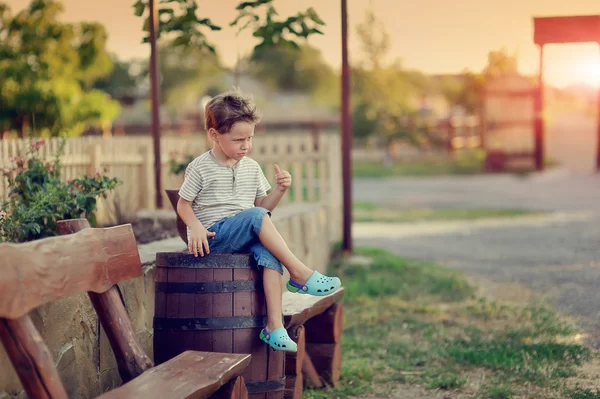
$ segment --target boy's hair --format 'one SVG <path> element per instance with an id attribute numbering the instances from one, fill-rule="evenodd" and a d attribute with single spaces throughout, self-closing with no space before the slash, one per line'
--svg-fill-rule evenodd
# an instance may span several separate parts
<path id="1" fill-rule="evenodd" d="M 205 127 L 207 131 L 212 128 L 221 134 L 228 133 L 236 122 L 244 121 L 252 124 L 256 124 L 260 121 L 261 117 L 258 112 L 256 106 L 250 97 L 243 95 L 239 89 L 234 89 L 218 95 L 212 98 L 207 104 L 205 108 Z"/>

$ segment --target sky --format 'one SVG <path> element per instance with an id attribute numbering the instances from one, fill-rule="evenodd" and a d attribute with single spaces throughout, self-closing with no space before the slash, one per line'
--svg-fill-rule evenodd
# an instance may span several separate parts
<path id="1" fill-rule="evenodd" d="M 518 54 L 520 73 L 537 74 L 539 65 L 539 50 L 533 43 L 533 16 L 585 15 L 600 14 L 600 0 L 428 0 L 413 1 L 391 0 L 348 0 L 350 61 L 355 62 L 363 59 L 356 33 L 356 25 L 363 21 L 366 10 L 371 6 L 391 39 L 388 62 L 399 60 L 406 68 L 417 69 L 427 73 L 458 73 L 466 69 L 478 72 L 486 65 L 488 51 L 503 48 Z M 122 59 L 148 57 L 150 45 L 142 44 L 142 20 L 133 15 L 132 6 L 135 0 L 62 0 L 65 10 L 62 19 L 71 22 L 84 20 L 100 22 L 105 25 L 109 34 L 107 47 Z M 579 82 L 600 86 L 600 49 L 598 43 L 549 45 L 544 48 L 544 73 L 548 83 L 560 87 Z M 309 43 L 321 49 L 325 60 L 338 70 L 341 62 L 341 39 L 340 0 L 275 0 L 275 5 L 281 16 L 287 16 L 312 6 L 327 24 L 323 29 L 325 34 L 310 38 Z M 236 31 L 227 25 L 236 17 L 235 7 L 240 0 L 197 0 L 202 14 L 223 27 L 222 31 L 208 33 L 209 40 L 216 45 L 224 63 L 229 66 L 233 65 L 238 54 L 248 54 L 257 42 L 248 31 L 236 36 Z M 0 0 L 8 4 L 14 12 L 29 5 L 29 0 Z"/>

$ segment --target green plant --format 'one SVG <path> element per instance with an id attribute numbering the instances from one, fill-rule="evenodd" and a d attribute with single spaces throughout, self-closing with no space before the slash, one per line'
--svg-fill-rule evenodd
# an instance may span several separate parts
<path id="1" fill-rule="evenodd" d="M 175 175 L 179 175 L 184 173 L 189 163 L 193 161 L 195 157 L 192 155 L 174 151 L 170 153 L 169 165 L 170 169 L 169 170 L 171 174 Z"/>
<path id="2" fill-rule="evenodd" d="M 92 175 L 83 176 L 66 182 L 60 181 L 60 156 L 64 147 L 64 141 L 53 162 L 46 161 L 40 157 L 39 150 L 45 144 L 44 140 L 39 140 L 30 144 L 28 152 L 23 156 L 10 159 L 14 166 L 3 171 L 8 178 L 9 190 L 9 199 L 0 206 L 0 241 L 15 242 L 24 242 L 57 235 L 56 223 L 60 220 L 84 217 L 88 219 L 92 225 L 96 225 L 97 198 L 101 196 L 105 198 L 109 192 L 122 183 L 119 179 L 107 177 L 99 171 Z"/>

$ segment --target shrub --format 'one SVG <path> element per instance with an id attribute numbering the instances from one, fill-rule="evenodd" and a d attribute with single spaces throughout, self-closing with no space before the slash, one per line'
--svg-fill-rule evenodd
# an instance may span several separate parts
<path id="1" fill-rule="evenodd" d="M 30 144 L 28 151 L 25 155 L 11 159 L 12 167 L 3 171 L 8 178 L 9 188 L 9 199 L 0 205 L 0 242 L 25 242 L 57 235 L 57 221 L 66 219 L 81 218 L 87 218 L 93 227 L 96 223 L 97 197 L 106 198 L 108 193 L 122 183 L 119 179 L 107 177 L 99 171 L 92 175 L 83 176 L 66 182 L 60 181 L 60 174 L 61 168 L 60 159 L 64 146 L 64 141 L 53 162 L 46 161 L 40 157 L 39 151 L 45 143 L 43 139 Z"/>

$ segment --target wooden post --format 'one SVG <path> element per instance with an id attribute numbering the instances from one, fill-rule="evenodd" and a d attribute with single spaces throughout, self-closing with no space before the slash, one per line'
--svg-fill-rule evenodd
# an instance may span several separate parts
<path id="1" fill-rule="evenodd" d="M 87 292 L 89 297 L 95 309 L 101 324 L 103 326 L 116 359 L 120 376 L 125 383 L 140 375 L 145 371 L 153 367 L 153 363 L 143 350 L 138 343 L 129 317 L 122 301 L 121 296 L 115 284 L 109 290 L 102 293 Z M 86 219 L 61 220 L 57 224 L 59 234 L 64 235 L 75 233 L 90 226 Z"/>
<path id="2" fill-rule="evenodd" d="M 543 63 L 544 45 L 540 44 L 539 67 L 539 74 L 538 87 L 535 104 L 535 151 L 534 153 L 536 169 L 541 172 L 544 168 L 544 121 L 543 117 L 544 105 L 543 96 L 544 86 Z"/>
<path id="3" fill-rule="evenodd" d="M 139 197 L 141 205 L 147 209 L 156 209 L 156 205 L 155 190 L 153 172 L 153 156 L 151 146 L 145 145 L 139 148 L 139 152 L 142 158 L 141 170 L 140 187 Z"/>
<path id="4" fill-rule="evenodd" d="M 212 399 L 248 399 L 248 392 L 244 380 L 243 376 L 238 376 L 227 383 L 216 392 L 209 397 Z"/>
<path id="5" fill-rule="evenodd" d="M 157 32 L 159 24 L 158 11 L 155 4 L 155 0 L 149 0 L 148 4 L 149 8 L 149 31 L 151 51 L 150 60 L 151 105 L 152 111 L 152 126 L 151 126 L 153 142 L 154 162 L 155 196 L 156 207 L 162 209 L 163 202 L 162 191 L 161 158 L 160 133 L 160 98 L 159 65 L 157 43 Z"/>
<path id="6" fill-rule="evenodd" d="M 286 388 L 284 394 L 284 399 L 301 399 L 303 391 L 303 378 L 302 369 L 305 356 L 305 345 L 304 326 L 296 326 L 289 330 L 288 333 L 293 340 L 297 343 L 298 349 L 296 353 L 290 352 L 286 353 L 286 360 L 285 364 L 286 370 Z"/>
<path id="7" fill-rule="evenodd" d="M 341 370 L 342 356 L 341 339 L 343 327 L 343 312 L 341 304 L 334 304 L 325 312 L 320 315 L 316 316 L 305 323 L 305 330 L 306 352 L 319 376 L 328 384 L 335 387 L 339 382 Z"/>
<path id="8" fill-rule="evenodd" d="M 342 49 L 341 104 L 341 116 L 342 144 L 341 148 L 342 152 L 343 197 L 343 249 L 346 255 L 352 253 L 352 166 L 351 160 L 352 138 L 352 131 L 350 111 L 350 69 L 348 59 L 348 34 L 347 11 L 347 0 L 341 0 Z"/>
<path id="9" fill-rule="evenodd" d="M 102 157 L 102 150 L 101 145 L 97 144 L 92 144 L 88 149 L 88 153 L 90 158 L 90 162 L 88 166 L 88 174 L 94 176 L 97 172 L 101 171 Z"/>
<path id="10" fill-rule="evenodd" d="M 25 390 L 29 398 L 44 399 L 69 399 L 59 376 L 49 351 L 39 333 L 28 315 L 24 315 L 16 319 L 8 319 L 0 318 L 0 338 Z"/>
<path id="11" fill-rule="evenodd" d="M 599 173 L 600 171 L 600 85 L 597 90 L 597 109 L 598 107 L 597 114 L 597 150 L 596 165 L 596 169 Z M 598 44 L 600 45 L 600 41 Z"/>

